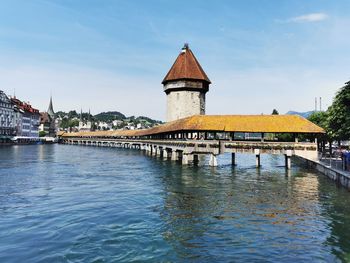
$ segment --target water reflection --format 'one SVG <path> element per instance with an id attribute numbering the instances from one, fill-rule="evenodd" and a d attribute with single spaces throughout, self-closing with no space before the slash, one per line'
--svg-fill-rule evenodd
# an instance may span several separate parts
<path id="1" fill-rule="evenodd" d="M 276 260 L 281 259 L 279 252 L 284 254 L 284 260 L 292 259 L 296 254 L 301 259 L 318 259 L 320 253 L 331 249 L 323 245 L 329 233 L 327 225 L 328 221 L 324 220 L 320 212 L 318 191 L 319 185 L 318 177 L 314 174 L 297 169 L 290 171 L 276 165 L 281 161 L 273 157 L 265 169 L 248 168 L 239 166 L 232 170 L 227 167 L 219 167 L 214 171 L 210 168 L 185 167 L 169 165 L 164 167 L 166 176 L 162 179 L 166 192 L 164 210 L 161 215 L 166 224 L 167 231 L 163 233 L 164 237 L 183 258 L 194 259 L 213 260 L 217 257 L 240 260 L 243 254 L 246 259 L 255 260 L 264 260 L 268 257 Z M 322 233 L 315 237 L 312 228 L 318 230 L 322 229 Z M 304 247 L 311 250 L 305 255 Z M 224 247 L 232 249 L 223 251 Z M 210 251 L 209 255 L 202 252 Z M 334 259 L 332 255 L 328 258 Z"/>
<path id="2" fill-rule="evenodd" d="M 146 156 L 137 151 L 106 148 L 51 145 L 3 148 L 0 151 L 0 261 L 33 261 L 79 261 L 83 262 L 104 261 L 144 261 L 157 262 L 161 261 L 234 262 L 240 261 L 257 262 L 265 261 L 278 262 L 329 262 L 349 260 L 350 246 L 350 232 L 346 230 L 350 223 L 350 208 L 349 193 L 324 177 L 300 165 L 294 165 L 292 170 L 285 170 L 283 157 L 262 155 L 262 169 L 256 169 L 253 155 L 237 155 L 237 167 L 231 168 L 229 155 L 220 157 L 219 166 L 213 169 L 207 166 L 187 166 Z"/>

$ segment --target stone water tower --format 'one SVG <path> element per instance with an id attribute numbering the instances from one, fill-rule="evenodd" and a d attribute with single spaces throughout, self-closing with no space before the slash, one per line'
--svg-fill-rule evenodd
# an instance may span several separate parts
<path id="1" fill-rule="evenodd" d="M 164 86 L 164 91 L 167 96 L 167 116 L 166 121 L 168 122 L 194 115 L 205 115 L 205 96 L 209 89 L 210 80 L 209 79 L 187 44 L 185 44 L 176 60 L 164 79 L 162 83 Z"/>

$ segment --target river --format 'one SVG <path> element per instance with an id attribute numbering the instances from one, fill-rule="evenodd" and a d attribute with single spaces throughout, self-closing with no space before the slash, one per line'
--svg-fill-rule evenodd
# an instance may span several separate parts
<path id="1" fill-rule="evenodd" d="M 133 261 L 156 262 L 350 262 L 350 193 L 314 170 L 310 170 L 294 160 L 292 170 L 285 171 L 283 156 L 262 155 L 262 168 L 255 169 L 255 156 L 240 154 L 236 156 L 237 167 L 231 168 L 229 154 L 218 157 L 219 167 L 199 166 L 188 166 L 147 156 L 137 150 L 64 145 L 0 146 L 0 262 L 128 262 Z"/>

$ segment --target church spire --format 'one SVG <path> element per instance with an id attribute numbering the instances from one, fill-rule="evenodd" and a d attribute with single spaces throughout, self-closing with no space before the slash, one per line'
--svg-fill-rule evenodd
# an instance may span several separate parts
<path id="1" fill-rule="evenodd" d="M 55 114 L 53 109 L 52 96 L 50 96 L 50 101 L 48 109 L 48 111 L 47 111 L 50 116 L 50 117 L 54 118 L 54 114 Z"/>

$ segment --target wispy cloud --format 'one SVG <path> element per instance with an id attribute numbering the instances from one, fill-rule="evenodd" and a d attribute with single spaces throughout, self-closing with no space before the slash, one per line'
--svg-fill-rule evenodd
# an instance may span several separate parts
<path id="1" fill-rule="evenodd" d="M 329 15 L 325 13 L 309 13 L 311 14 L 306 14 L 299 16 L 294 17 L 284 20 L 276 20 L 277 22 L 284 23 L 294 23 L 313 22 L 319 22 L 325 20 L 329 18 Z"/>

